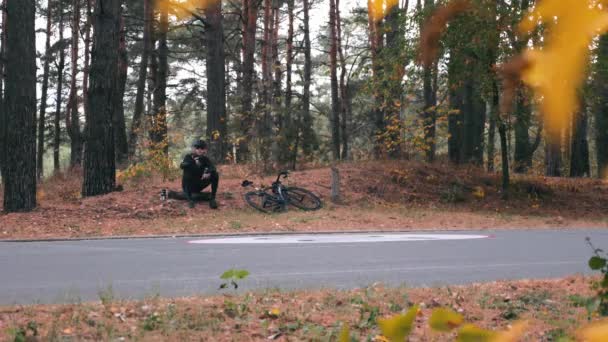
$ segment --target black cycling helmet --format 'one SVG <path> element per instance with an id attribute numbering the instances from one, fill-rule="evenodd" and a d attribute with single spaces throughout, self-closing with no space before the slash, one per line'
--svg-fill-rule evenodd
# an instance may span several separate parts
<path id="1" fill-rule="evenodd" d="M 207 149 L 207 143 L 203 140 L 196 140 L 192 145 L 193 148 L 202 149 Z"/>

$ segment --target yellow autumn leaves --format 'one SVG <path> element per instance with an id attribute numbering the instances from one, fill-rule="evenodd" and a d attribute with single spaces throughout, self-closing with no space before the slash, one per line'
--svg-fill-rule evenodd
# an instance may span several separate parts
<path id="1" fill-rule="evenodd" d="M 371 17 L 376 21 L 380 20 L 385 17 L 388 13 L 394 6 L 398 5 L 398 0 L 368 0 L 368 10 Z"/>
<path id="2" fill-rule="evenodd" d="M 608 12 L 600 7 L 599 2 L 594 0 L 545 0 L 540 2 L 520 24 L 520 33 L 526 35 L 535 30 L 538 25 L 545 25 L 544 46 L 531 48 L 524 53 L 524 57 L 528 62 L 528 68 L 522 72 L 522 80 L 535 90 L 536 98 L 544 115 L 545 126 L 550 134 L 558 137 L 563 128 L 567 126 L 578 109 L 578 91 L 584 82 L 590 51 L 590 46 L 594 38 L 608 29 Z"/>
<path id="3" fill-rule="evenodd" d="M 516 342 L 522 340 L 529 327 L 529 323 L 525 321 L 515 322 L 509 329 L 502 331 L 495 331 L 483 329 L 471 324 L 466 324 L 462 315 L 448 308 L 440 308 L 433 310 L 428 320 L 428 324 L 433 331 L 441 333 L 447 333 L 457 329 L 456 342 Z M 407 340 L 414 327 L 415 320 L 421 313 L 419 306 L 415 305 L 404 314 L 399 314 L 388 318 L 378 319 L 378 325 L 383 335 L 376 336 L 375 341 L 390 342 L 402 342 Z M 592 324 L 582 328 L 577 333 L 576 341 L 595 342 L 603 342 L 608 340 L 608 322 L 604 321 Z M 338 342 L 351 342 L 349 326 L 345 323 L 338 337 Z"/>

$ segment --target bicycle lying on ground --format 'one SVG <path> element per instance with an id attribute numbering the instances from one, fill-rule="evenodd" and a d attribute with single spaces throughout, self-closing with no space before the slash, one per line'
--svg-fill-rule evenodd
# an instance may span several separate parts
<path id="1" fill-rule="evenodd" d="M 269 187 L 261 188 L 257 188 L 253 191 L 247 192 L 244 196 L 245 201 L 252 207 L 262 212 L 269 213 L 286 211 L 288 205 L 307 211 L 312 211 L 320 209 L 322 205 L 321 199 L 308 190 L 297 187 L 290 187 L 286 186 L 281 183 L 281 178 L 288 178 L 289 171 L 283 171 L 278 174 L 276 181 Z M 252 181 L 244 180 L 241 186 L 246 187 L 253 185 Z"/>

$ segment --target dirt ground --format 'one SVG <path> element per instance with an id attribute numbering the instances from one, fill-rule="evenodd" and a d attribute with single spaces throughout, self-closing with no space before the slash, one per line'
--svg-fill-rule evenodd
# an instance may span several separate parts
<path id="1" fill-rule="evenodd" d="M 153 177 L 123 182 L 124 190 L 99 197 L 82 199 L 80 195 L 81 176 L 77 173 L 57 175 L 41 185 L 38 192 L 39 207 L 31 213 L 0 214 L 0 239 L 24 239 L 131 235 L 233 233 L 259 232 L 324 231 L 459 229 L 526 228 L 571 228 L 608 227 L 608 181 L 593 179 L 580 179 L 529 177 L 515 177 L 507 200 L 500 191 L 500 178 L 498 174 L 489 174 L 472 167 L 456 167 L 440 163 L 431 165 L 417 162 L 368 162 L 339 164 L 343 201 L 339 204 L 329 202 L 331 175 L 330 168 L 322 167 L 293 172 L 288 180 L 289 184 L 306 187 L 320 196 L 324 204 L 323 209 L 315 212 L 304 212 L 293 209 L 286 213 L 269 215 L 258 213 L 247 206 L 242 197 L 246 190 L 239 186 L 244 178 L 259 184 L 269 185 L 274 177 L 256 174 L 241 166 L 222 166 L 219 198 L 220 210 L 211 210 L 204 202 L 190 210 L 183 201 L 159 201 L 159 191 L 163 188 L 179 190 L 180 180 L 166 181 Z"/>
<path id="2" fill-rule="evenodd" d="M 125 340 L 156 341 L 198 340 L 205 341 L 257 341 L 266 340 L 289 341 L 335 341 L 344 323 L 349 325 L 352 338 L 363 341 L 383 341 L 376 319 L 402 313 L 416 303 L 421 307 L 410 341 L 455 341 L 456 332 L 442 334 L 430 330 L 428 321 L 433 309 L 440 307 L 449 308 L 463 315 L 464 321 L 485 329 L 500 331 L 507 329 L 518 321 L 524 320 L 529 323 L 523 341 L 555 341 L 566 336 L 574 336 L 580 327 L 597 318 L 589 316 L 584 303 L 592 293 L 590 289 L 591 278 L 571 277 L 558 280 L 511 281 L 436 288 L 386 288 L 379 284 L 364 288 L 347 291 L 324 290 L 289 292 L 274 290 L 236 295 L 229 292 L 210 297 L 165 299 L 154 296 L 141 301 L 124 301 L 116 299 L 109 290 L 101 293 L 99 302 L 55 305 L 0 307 L 0 340 L 12 340 L 19 331 L 30 336 L 36 333 L 40 341 L 91 340 L 121 341 Z"/>

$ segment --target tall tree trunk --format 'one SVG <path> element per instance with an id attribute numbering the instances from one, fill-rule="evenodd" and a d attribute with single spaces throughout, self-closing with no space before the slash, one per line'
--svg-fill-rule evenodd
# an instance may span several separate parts
<path id="1" fill-rule="evenodd" d="M 126 125 L 124 107 L 124 96 L 127 78 L 128 68 L 128 58 L 126 44 L 126 31 L 124 23 L 124 17 L 121 17 L 120 38 L 118 56 L 119 59 L 117 73 L 118 72 L 116 90 L 117 88 L 117 95 L 116 102 L 117 110 L 114 122 L 116 145 L 116 161 L 119 166 L 124 165 L 128 159 L 128 147 Z"/>
<path id="2" fill-rule="evenodd" d="M 36 207 L 36 161 L 34 157 L 36 153 L 36 56 L 35 33 L 35 0 L 8 0 L 6 4 L 7 18 L 5 29 L 7 33 L 6 48 L 6 60 L 5 117 L 7 126 L 6 131 L 6 163 L 3 174 L 4 188 L 4 211 L 10 212 L 30 211 Z"/>
<path id="3" fill-rule="evenodd" d="M 207 79 L 207 137 L 210 143 L 210 156 L 217 162 L 222 162 L 227 154 L 226 146 L 227 132 L 226 96 L 225 91 L 225 64 L 224 37 L 222 13 L 222 4 L 220 0 L 215 0 L 210 2 L 206 10 L 207 23 L 206 36 L 207 57 L 206 61 Z"/>
<path id="4" fill-rule="evenodd" d="M 309 0 L 303 0 L 303 12 L 304 16 L 303 21 L 304 45 L 304 61 L 303 84 L 302 109 L 302 116 L 301 123 L 302 135 L 301 144 L 303 153 L 306 157 L 312 154 L 316 146 L 316 137 L 313 126 L 313 118 L 310 110 L 311 90 L 310 92 L 311 85 L 312 65 L 310 31 L 310 21 L 309 12 L 311 4 Z M 294 166 L 297 156 L 297 147 L 294 151 Z"/>
<path id="5" fill-rule="evenodd" d="M 144 112 L 144 96 L 146 88 L 146 82 L 148 67 L 150 51 L 152 47 L 151 35 L 154 17 L 154 10 L 150 0 L 144 0 L 144 14 L 143 49 L 139 69 L 135 102 L 135 106 L 131 126 L 129 131 L 128 150 L 129 159 L 134 158 L 138 138 L 141 128 L 142 117 Z"/>
<path id="6" fill-rule="evenodd" d="M 588 123 L 587 116 L 587 109 L 583 99 L 579 113 L 573 115 L 573 120 L 572 124 L 573 134 L 570 152 L 570 177 L 586 177 L 590 176 L 589 148 L 588 144 L 587 135 L 588 130 L 587 127 Z"/>
<path id="7" fill-rule="evenodd" d="M 51 44 L 52 16 L 52 5 L 50 1 L 48 2 L 46 15 L 47 19 L 46 31 L 45 50 L 43 69 L 43 78 L 41 90 L 40 107 L 38 122 L 38 131 L 37 166 L 37 179 L 41 181 L 44 171 L 44 145 L 45 131 L 46 113 L 48 92 L 48 88 L 50 68 L 51 50 L 50 52 Z"/>
<path id="8" fill-rule="evenodd" d="M 113 126 L 113 118 L 116 112 L 117 80 L 119 40 L 120 34 L 121 0 L 95 0 L 94 31 L 89 94 L 89 111 L 96 114 L 89 117 L 90 121 L 86 126 L 87 146 L 84 158 L 84 178 L 82 192 L 83 196 L 93 196 L 108 193 L 115 189 L 115 143 Z"/>
<path id="9" fill-rule="evenodd" d="M 374 89 L 379 89 L 380 85 L 380 79 L 381 67 L 378 55 L 381 49 L 383 35 L 379 27 L 372 14 L 373 0 L 368 0 L 368 26 L 369 38 L 372 61 L 372 69 L 373 73 L 372 78 L 372 85 Z M 374 99 L 372 107 L 372 117 L 374 121 L 374 126 L 375 130 L 374 135 L 374 158 L 380 158 L 384 150 L 384 142 L 381 136 L 385 131 L 385 125 L 384 114 L 381 108 L 383 101 L 383 97 L 380 92 L 374 91 L 373 98 Z"/>
<path id="10" fill-rule="evenodd" d="M 350 117 L 351 110 L 349 85 L 346 78 L 347 74 L 346 61 L 344 55 L 344 48 L 342 44 L 342 22 L 340 12 L 340 0 L 336 0 L 336 20 L 337 42 L 337 47 L 341 70 L 340 75 L 340 83 L 339 87 L 340 91 L 340 110 L 341 112 L 340 127 L 341 148 L 340 159 L 345 160 L 349 159 L 349 146 L 348 142 L 349 138 L 348 125 L 348 121 Z"/>
<path id="11" fill-rule="evenodd" d="M 423 117 L 423 125 L 426 161 L 430 163 L 434 161 L 436 149 L 435 137 L 436 131 L 436 120 L 437 90 L 436 86 L 438 62 L 434 61 L 433 65 L 424 66 L 423 73 L 423 83 L 424 105 L 422 119 Z M 435 5 L 433 0 L 424 0 L 424 8 L 425 14 L 430 15 L 431 12 Z"/>
<path id="12" fill-rule="evenodd" d="M 509 162 L 509 151 L 507 143 L 506 125 L 503 118 L 499 117 L 498 120 L 498 125 L 500 141 L 501 150 L 502 172 L 502 185 L 503 197 L 506 197 L 508 194 L 508 190 L 510 185 Z"/>
<path id="13" fill-rule="evenodd" d="M 54 138 L 53 151 L 54 171 L 57 172 L 60 170 L 60 155 L 61 133 L 60 125 L 61 115 L 61 109 L 63 93 L 63 83 L 65 63 L 65 47 L 61 44 L 59 54 L 59 61 L 57 67 L 57 78 L 56 107 L 54 119 Z M 64 16 L 62 3 L 58 2 L 59 20 L 59 41 L 63 43 L 64 35 Z"/>
<path id="14" fill-rule="evenodd" d="M 2 5 L 0 8 L 2 19 L 2 31 L 0 37 L 1 42 L 0 51 L 0 176 L 4 175 L 4 170 L 6 155 L 6 132 L 7 124 L 4 105 L 4 93 L 6 54 L 6 28 L 7 24 L 6 2 L 9 0 L 2 0 Z"/>
<path id="15" fill-rule="evenodd" d="M 243 42 L 242 46 L 243 60 L 242 72 L 243 94 L 241 99 L 242 117 L 240 124 L 240 128 L 241 136 L 239 140 L 239 147 L 238 160 L 241 162 L 247 161 L 250 157 L 249 147 L 250 143 L 251 128 L 254 122 L 253 103 L 253 96 L 254 64 L 255 60 L 254 56 L 256 43 L 255 36 L 256 38 L 257 19 L 260 0 L 243 0 Z"/>
<path id="16" fill-rule="evenodd" d="M 92 14 L 92 6 L 91 2 L 94 0 L 86 0 L 86 8 L 87 18 L 85 26 L 85 38 L 84 57 L 83 80 L 83 104 L 85 116 L 85 123 L 89 121 L 88 90 L 89 85 L 90 63 L 90 58 L 91 50 L 90 52 L 91 40 Z"/>
<path id="17" fill-rule="evenodd" d="M 594 87 L 597 99 L 594 107 L 596 131 L 596 147 L 598 170 L 598 176 L 602 178 L 608 178 L 608 34 L 605 34 L 600 37 L 598 48 L 598 53 L 595 77 L 594 82 Z"/>
<path id="18" fill-rule="evenodd" d="M 283 112 L 283 119 L 279 143 L 279 160 L 284 163 L 290 162 L 292 153 L 292 150 L 294 146 L 295 135 L 298 129 L 295 125 L 294 118 L 292 115 L 292 99 L 293 95 L 292 84 L 292 76 L 294 52 L 293 46 L 294 32 L 294 21 L 295 17 L 294 10 L 294 0 L 287 0 L 288 27 L 286 41 L 285 86 L 285 92 L 284 97 L 285 109 Z"/>
<path id="19" fill-rule="evenodd" d="M 263 27 L 264 40 L 262 43 L 262 82 L 260 98 L 262 113 L 262 119 L 258 123 L 259 149 L 265 172 L 269 167 L 270 151 L 271 119 L 271 108 L 270 84 L 272 77 L 272 72 L 271 68 L 272 62 L 271 50 L 272 46 L 272 31 L 273 21 L 272 8 L 272 0 L 264 0 L 264 14 L 263 18 L 264 28 Z"/>
<path id="20" fill-rule="evenodd" d="M 333 160 L 340 160 L 340 111 L 341 113 L 337 74 L 337 44 L 336 21 L 336 7 L 335 0 L 330 0 L 329 26 L 330 30 L 330 71 L 331 93 L 331 106 L 332 110 L 330 118 L 331 130 L 332 152 Z"/>
<path id="21" fill-rule="evenodd" d="M 152 120 L 150 130 L 150 136 L 153 144 L 153 149 L 162 150 L 165 155 L 168 156 L 168 139 L 166 102 L 167 98 L 166 92 L 168 73 L 168 47 L 167 43 L 168 23 L 168 5 L 159 6 L 159 23 L 157 35 L 158 43 L 157 55 L 158 59 L 158 66 L 155 85 L 153 95 L 153 112 L 151 116 Z"/>
<path id="22" fill-rule="evenodd" d="M 72 0 L 72 7 L 71 38 L 71 72 L 70 91 L 68 101 L 68 107 L 66 113 L 66 126 L 71 142 L 71 148 L 70 167 L 80 166 L 82 157 L 83 143 L 78 108 L 78 89 L 77 85 L 78 65 L 79 44 L 80 32 L 80 0 Z"/>

